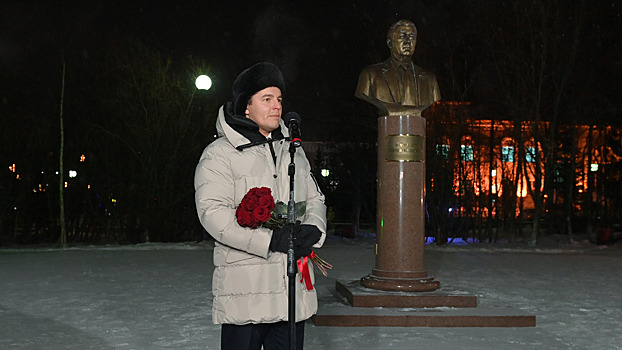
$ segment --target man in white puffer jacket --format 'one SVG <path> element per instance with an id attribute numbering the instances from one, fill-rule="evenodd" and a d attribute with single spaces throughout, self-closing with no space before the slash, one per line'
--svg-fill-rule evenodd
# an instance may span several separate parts
<path id="1" fill-rule="evenodd" d="M 233 100 L 220 108 L 216 124 L 219 138 L 206 147 L 197 166 L 195 176 L 195 196 L 198 215 L 203 227 L 215 239 L 214 258 L 215 269 L 212 282 L 214 298 L 212 311 L 214 324 L 222 324 L 221 349 L 288 349 L 288 292 L 287 261 L 288 229 L 249 228 L 240 226 L 236 219 L 236 209 L 248 191 L 256 187 L 269 187 L 276 201 L 288 202 L 290 190 L 288 167 L 290 160 L 288 132 L 281 118 L 284 80 L 279 69 L 272 64 L 263 62 L 255 65 L 240 73 L 233 85 Z M 312 247 L 320 248 L 326 237 L 326 210 L 324 198 L 311 172 L 310 166 L 303 150 L 298 147 L 295 158 L 295 202 L 306 201 L 306 210 L 300 225 L 296 226 L 296 259 L 311 252 Z M 304 334 L 304 321 L 317 312 L 317 298 L 315 289 L 307 289 L 299 271 L 296 277 L 296 311 L 297 349 L 302 349 Z M 310 279 L 314 281 L 313 264 L 309 264 Z"/>

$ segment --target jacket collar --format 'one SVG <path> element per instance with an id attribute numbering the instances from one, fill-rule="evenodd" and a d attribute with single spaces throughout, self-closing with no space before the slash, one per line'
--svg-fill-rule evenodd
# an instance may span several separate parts
<path id="1" fill-rule="evenodd" d="M 259 143 L 267 140 L 259 131 L 259 127 L 255 122 L 250 119 L 237 115 L 233 114 L 233 107 L 231 102 L 228 102 L 220 107 L 216 123 L 216 129 L 219 137 L 226 137 L 233 146 L 237 148 L 241 146 L 250 146 L 250 144 Z M 282 119 L 281 118 L 279 128 L 273 131 L 271 136 L 273 140 L 283 139 L 289 135 Z"/>

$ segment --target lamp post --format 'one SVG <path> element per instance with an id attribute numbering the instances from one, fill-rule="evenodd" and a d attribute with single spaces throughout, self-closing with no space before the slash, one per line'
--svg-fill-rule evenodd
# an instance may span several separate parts
<path id="1" fill-rule="evenodd" d="M 201 120 L 200 124 L 200 130 L 204 130 L 203 126 L 206 119 L 204 114 L 205 108 L 206 92 L 210 89 L 212 85 L 212 81 L 210 77 L 206 75 L 199 75 L 195 81 L 195 87 L 199 90 L 201 102 L 200 109 L 200 116 Z M 203 228 L 200 235 L 199 241 L 205 241 L 207 237 L 207 233 Z"/>
<path id="2" fill-rule="evenodd" d="M 206 75 L 199 75 L 195 81 L 195 85 L 198 90 L 200 94 L 201 104 L 200 110 L 201 126 L 205 121 L 205 117 L 204 113 L 205 108 L 206 92 L 210 89 L 212 85 L 212 81 L 210 77 Z"/>

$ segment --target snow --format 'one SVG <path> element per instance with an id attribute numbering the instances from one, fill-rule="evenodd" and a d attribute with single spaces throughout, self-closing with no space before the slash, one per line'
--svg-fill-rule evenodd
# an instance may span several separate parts
<path id="1" fill-rule="evenodd" d="M 0 250 L 0 349 L 219 349 L 220 327 L 211 323 L 211 304 L 212 246 L 209 242 L 173 244 L 147 244 L 132 246 L 77 247 L 68 249 L 33 248 Z M 455 246 L 426 246 L 426 269 L 441 282 L 442 287 L 476 295 L 481 306 L 508 307 L 537 316 L 537 326 L 526 328 L 479 328 L 317 327 L 308 321 L 305 336 L 305 349 L 410 349 L 417 348 L 440 349 L 622 349 L 622 316 L 622 249 L 621 245 L 597 246 L 583 242 L 570 245 L 532 248 L 519 246 L 480 244 Z M 316 286 L 321 294 L 334 289 L 335 281 L 352 281 L 369 274 L 374 266 L 374 242 L 367 238 L 347 239 L 331 236 L 317 254 L 334 265 L 328 277 L 317 276 Z"/>

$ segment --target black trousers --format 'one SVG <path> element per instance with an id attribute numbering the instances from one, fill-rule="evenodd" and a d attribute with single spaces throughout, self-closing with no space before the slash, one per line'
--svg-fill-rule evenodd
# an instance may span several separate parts
<path id="1" fill-rule="evenodd" d="M 289 350 L 289 331 L 288 322 L 284 321 L 275 323 L 253 324 L 241 325 L 223 324 L 221 330 L 221 350 L 261 350 L 263 345 L 263 350 Z M 296 322 L 296 350 L 303 350 L 304 334 L 304 321 Z"/>

